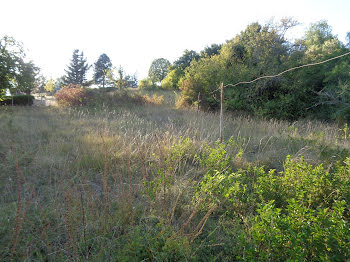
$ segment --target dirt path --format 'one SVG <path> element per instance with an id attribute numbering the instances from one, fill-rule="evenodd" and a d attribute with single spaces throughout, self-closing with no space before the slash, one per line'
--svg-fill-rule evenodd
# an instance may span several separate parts
<path id="1" fill-rule="evenodd" d="M 56 100 L 55 99 L 53 96 L 47 96 L 43 97 L 35 96 L 34 103 L 35 106 L 56 106 L 57 104 Z"/>

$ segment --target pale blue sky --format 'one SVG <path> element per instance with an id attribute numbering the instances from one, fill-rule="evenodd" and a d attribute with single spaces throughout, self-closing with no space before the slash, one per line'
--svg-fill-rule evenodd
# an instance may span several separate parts
<path id="1" fill-rule="evenodd" d="M 61 76 L 70 60 L 73 49 L 77 48 L 83 51 L 90 64 L 94 63 L 100 54 L 105 53 L 109 56 L 115 66 L 122 65 L 129 74 L 137 72 L 139 78 L 144 78 L 153 59 L 164 57 L 172 62 L 181 55 L 185 49 L 201 50 L 207 45 L 214 43 L 222 43 L 232 38 L 246 27 L 250 23 L 257 21 L 264 23 L 274 17 L 276 21 L 283 17 L 291 16 L 303 24 L 291 32 L 290 36 L 301 37 L 303 31 L 310 23 L 325 19 L 333 27 L 333 32 L 339 36 L 340 40 L 344 41 L 346 32 L 350 32 L 350 0 L 296 0 L 292 1 L 276 0 L 258 1 L 212 0 L 179 0 L 175 1 L 159 0 L 137 0 L 117 1 L 101 0 L 97 1 L 81 0 L 1 0 L 0 37 L 6 34 L 12 36 L 16 39 L 23 42 L 27 54 L 42 70 L 47 77 L 51 76 L 55 78 Z"/>

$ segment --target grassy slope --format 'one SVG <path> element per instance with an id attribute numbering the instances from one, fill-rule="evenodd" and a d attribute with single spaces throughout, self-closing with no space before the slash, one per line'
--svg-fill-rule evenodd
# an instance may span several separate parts
<path id="1" fill-rule="evenodd" d="M 173 109 L 167 102 L 164 106 L 144 105 L 126 105 L 96 110 L 82 108 L 74 110 L 70 109 L 29 107 L 0 108 L 0 189 L 2 193 L 0 200 L 0 256 L 2 260 L 31 258 L 56 260 L 85 259 L 98 260 L 102 259 L 137 260 L 141 257 L 157 260 L 178 260 L 193 259 L 208 246 L 221 244 L 212 242 L 197 241 L 203 220 L 210 229 L 220 218 L 213 215 L 209 221 L 207 217 L 212 211 L 201 211 L 193 201 L 196 194 L 196 188 L 207 170 L 197 157 L 206 152 L 206 144 L 213 146 L 218 137 L 219 127 L 217 114 Z M 273 120 L 260 120 L 249 117 L 225 115 L 225 138 L 234 137 L 235 146 L 227 148 L 234 170 L 254 165 L 261 165 L 282 170 L 286 154 L 298 159 L 302 154 L 308 162 L 314 164 L 323 163 L 327 167 L 346 157 L 350 149 L 350 139 L 342 139 L 342 133 L 337 126 L 313 121 L 302 121 L 290 123 Z M 182 254 L 183 256 L 171 258 L 169 254 Z M 144 249 L 146 239 L 153 242 Z M 120 250 L 129 250 L 121 255 Z M 182 141 L 190 137 L 190 142 Z M 241 151 L 243 155 L 235 156 Z"/>

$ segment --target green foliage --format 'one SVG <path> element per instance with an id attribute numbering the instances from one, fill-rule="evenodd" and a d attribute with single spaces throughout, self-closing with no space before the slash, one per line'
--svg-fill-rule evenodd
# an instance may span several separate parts
<path id="1" fill-rule="evenodd" d="M 138 83 L 136 75 L 129 75 L 125 74 L 125 72 L 122 66 L 118 66 L 120 67 L 117 69 L 112 69 L 108 70 L 106 77 L 108 78 L 108 83 L 110 83 L 110 85 L 107 90 L 113 90 L 117 89 L 121 90 L 125 90 L 125 88 L 137 88 L 137 83 Z"/>
<path id="2" fill-rule="evenodd" d="M 219 94 L 211 94 L 214 90 L 218 88 L 222 78 L 221 68 L 225 65 L 220 61 L 219 56 L 214 56 L 211 58 L 203 58 L 197 62 L 193 61 L 190 67 L 186 69 L 186 73 L 184 79 L 183 77 L 179 83 L 181 92 L 181 97 L 179 103 L 181 105 L 192 104 L 198 100 L 198 94 L 201 93 L 201 102 L 200 104 L 203 109 L 210 108 L 215 108 L 218 106 L 217 99 Z"/>
<path id="3" fill-rule="evenodd" d="M 209 46 L 206 46 L 200 53 L 201 57 L 209 57 L 219 54 L 220 51 L 222 46 L 221 44 L 213 44 Z"/>
<path id="4" fill-rule="evenodd" d="M 31 105 L 33 104 L 34 96 L 28 95 L 15 95 L 13 96 L 5 96 L 1 102 L 0 100 L 0 105 Z"/>
<path id="5" fill-rule="evenodd" d="M 340 200 L 344 197 L 344 193 L 349 187 L 349 174 L 344 173 L 341 168 L 332 173 L 324 169 L 322 165 L 314 167 L 308 164 L 302 159 L 298 161 L 293 160 L 289 157 L 287 157 L 284 167 L 284 171 L 277 174 L 273 169 L 267 173 L 261 173 L 257 180 L 256 191 L 262 202 L 267 202 L 272 199 L 275 200 L 275 205 L 278 207 L 282 207 L 286 205 L 289 199 L 295 199 L 306 206 L 314 208 L 325 207 L 330 207 L 335 200 Z M 330 194 L 333 197 L 329 198 Z"/>
<path id="6" fill-rule="evenodd" d="M 180 80 L 183 75 L 183 71 L 180 69 L 176 68 L 169 71 L 168 75 L 161 81 L 161 87 L 164 89 L 176 90 L 179 89 L 179 84 Z"/>
<path id="7" fill-rule="evenodd" d="M 165 162 L 161 164 L 161 167 L 158 167 L 155 175 L 152 180 L 148 182 L 144 182 L 145 188 L 145 192 L 151 200 L 155 200 L 161 193 L 165 193 L 165 191 L 168 191 L 175 181 L 176 175 L 183 174 L 188 160 L 193 160 L 197 158 L 197 156 L 194 150 L 194 146 L 193 141 L 189 138 L 183 139 L 181 136 L 178 141 L 172 145 L 168 150 L 167 148 L 166 154 L 162 160 Z M 160 156 L 154 154 L 153 157 L 159 160 Z"/>
<path id="8" fill-rule="evenodd" d="M 117 71 L 117 79 L 115 80 L 116 86 L 119 90 L 121 90 L 125 88 L 126 88 L 126 82 L 124 70 L 122 67 L 123 66 L 119 66 L 118 70 Z"/>
<path id="9" fill-rule="evenodd" d="M 341 132 L 341 137 L 342 139 L 346 139 L 350 138 L 350 129 L 347 123 L 345 123 L 343 128 L 338 130 Z"/>
<path id="10" fill-rule="evenodd" d="M 42 74 L 38 74 L 35 80 L 35 87 L 33 91 L 37 93 L 41 93 L 45 92 L 45 88 L 44 88 L 47 81 L 47 80 Z"/>
<path id="11" fill-rule="evenodd" d="M 5 35 L 4 37 L 0 39 L 0 96 L 0 100 L 5 93 L 6 89 L 13 87 L 13 82 L 15 81 L 18 61 L 24 57 L 23 47 L 14 39 Z"/>
<path id="12" fill-rule="evenodd" d="M 252 228 L 252 235 L 255 245 L 255 249 L 251 251 L 251 259 L 258 261 L 284 261 L 288 260 L 303 261 L 347 261 L 350 257 L 350 253 L 349 238 L 350 234 L 348 222 L 344 221 L 346 205 L 346 201 L 336 201 L 331 208 L 320 208 L 316 210 L 311 209 L 294 199 L 290 199 L 285 209 L 276 208 L 273 200 L 267 203 L 257 210 L 258 214 L 255 219 L 255 223 Z"/>
<path id="13" fill-rule="evenodd" d="M 314 261 L 347 261 L 350 255 L 349 250 L 349 238 L 350 234 L 349 219 L 347 212 L 350 198 L 350 159 L 339 165 L 331 172 L 323 169 L 322 165 L 314 167 L 308 164 L 303 160 L 292 160 L 288 157 L 285 163 L 284 170 L 277 175 L 274 169 L 267 172 L 262 168 L 255 168 L 235 172 L 225 171 L 211 171 L 205 175 L 197 191 L 197 197 L 204 199 L 206 204 L 213 203 L 220 206 L 224 216 L 232 217 L 236 215 L 245 218 L 243 222 L 250 220 L 250 229 L 245 233 L 250 234 L 251 238 L 243 240 L 238 244 L 246 246 L 245 256 L 246 260 L 263 261 L 309 260 Z M 215 159 L 223 159 L 216 154 Z"/>
<path id="14" fill-rule="evenodd" d="M 226 145 L 216 142 L 215 147 L 206 146 L 203 154 L 202 155 L 201 161 L 201 165 L 205 167 L 209 170 L 213 172 L 218 171 L 218 172 L 227 171 L 229 172 L 229 170 L 231 158 L 227 153 L 226 149 Z"/>
<path id="15" fill-rule="evenodd" d="M 198 60 L 194 59 L 192 63 L 180 63 L 186 65 L 183 79 L 178 80 L 172 75 L 163 85 L 167 87 L 174 87 L 176 81 L 180 88 L 181 94 L 178 106 L 185 106 L 197 103 L 198 94 L 201 93 L 201 109 L 214 109 L 219 107 L 220 93 L 216 91 L 221 83 L 228 84 L 235 84 L 239 82 L 252 80 L 262 76 L 276 74 L 290 68 L 304 64 L 321 61 L 349 51 L 332 33 L 330 26 L 324 21 L 312 24 L 302 40 L 297 40 L 293 43 L 287 41 L 284 37 L 287 30 L 297 24 L 295 21 L 283 19 L 279 25 L 270 24 L 262 25 L 255 23 L 251 24 L 237 36 L 225 44 L 212 55 L 204 55 Z M 275 78 L 260 80 L 248 85 L 244 84 L 234 87 L 228 86 L 225 90 L 225 107 L 230 110 L 244 111 L 264 117 L 294 120 L 303 117 L 309 116 L 326 119 L 336 119 L 346 121 L 349 110 L 349 102 L 346 95 L 348 87 L 349 56 L 320 65 L 296 70 Z"/>
<path id="16" fill-rule="evenodd" d="M 9 89 L 13 95 L 17 91 L 23 92 L 29 95 L 35 87 L 36 79 L 37 74 L 38 76 L 39 69 L 34 65 L 32 61 L 26 62 L 24 61 L 25 55 L 22 45 L 12 38 L 7 36 L 0 39 L 0 101 L 5 94 L 6 89 Z"/>
<path id="17" fill-rule="evenodd" d="M 192 61 L 197 61 L 200 57 L 200 55 L 196 52 L 192 50 L 185 50 L 183 55 L 174 62 L 172 66 L 170 66 L 169 70 L 170 70 L 168 74 L 161 83 L 161 87 L 165 89 L 171 89 L 176 90 L 180 88 L 182 79 L 184 77 L 186 68 L 187 68 L 191 65 Z M 219 51 L 219 46 L 214 44 L 210 47 L 206 47 L 206 48 L 203 52 L 203 57 L 208 56 L 210 56 Z"/>
<path id="18" fill-rule="evenodd" d="M 47 81 L 44 87 L 44 89 L 48 92 L 53 92 L 55 90 L 56 86 L 56 84 L 54 80 L 52 79 L 51 79 Z"/>
<path id="19" fill-rule="evenodd" d="M 100 55 L 98 59 L 94 65 L 94 75 L 95 83 L 101 85 L 102 88 L 105 88 L 106 84 L 108 85 L 108 73 L 111 69 L 112 68 L 112 64 L 109 57 L 105 54 L 104 53 Z"/>
<path id="20" fill-rule="evenodd" d="M 174 261 L 187 261 L 190 255 L 190 245 L 188 239 L 185 237 L 178 236 L 172 228 L 164 226 L 160 223 L 153 226 L 145 223 L 145 225 L 135 227 L 129 235 L 119 242 L 126 244 L 120 248 L 121 253 L 118 256 L 118 260 L 123 261 Z"/>
<path id="21" fill-rule="evenodd" d="M 148 72 L 149 79 L 154 83 L 161 82 L 167 75 L 171 64 L 170 63 L 167 59 L 161 58 L 157 58 L 159 59 L 156 59 L 152 62 Z"/>
<path id="22" fill-rule="evenodd" d="M 349 81 L 339 81 L 337 85 L 335 84 L 331 84 L 324 89 L 320 93 L 320 101 L 317 105 L 322 108 L 325 114 L 327 113 L 331 118 L 333 120 L 337 120 L 339 123 L 348 122 L 350 121 L 350 96 Z"/>
<path id="23" fill-rule="evenodd" d="M 321 47 L 327 45 L 327 42 L 334 40 L 337 40 L 333 34 L 332 33 L 332 29 L 325 20 L 323 20 L 316 23 L 311 24 L 308 30 L 306 31 L 305 36 L 304 45 L 308 48 L 308 52 L 315 52 L 317 48 L 323 48 Z"/>
<path id="24" fill-rule="evenodd" d="M 130 88 L 137 88 L 138 86 L 138 82 L 136 74 L 132 74 L 134 75 L 127 75 L 126 78 L 126 86 Z"/>
<path id="25" fill-rule="evenodd" d="M 145 79 L 143 79 L 139 81 L 138 86 L 141 89 L 154 89 L 155 87 L 155 86 L 151 80 L 152 79 L 147 78 Z"/>
<path id="26" fill-rule="evenodd" d="M 246 194 L 246 184 L 242 183 L 242 179 L 245 174 L 240 172 L 234 173 L 230 173 L 226 171 L 222 172 L 217 171 L 214 173 L 209 173 L 204 177 L 203 181 L 200 186 L 198 193 L 201 197 L 205 196 L 206 202 L 212 202 L 216 204 L 222 204 L 228 201 L 233 205 L 237 205 L 242 200 L 242 196 Z"/>
<path id="27" fill-rule="evenodd" d="M 181 69 L 182 71 L 184 70 L 191 65 L 192 61 L 197 61 L 200 57 L 200 55 L 196 52 L 192 50 L 188 50 L 186 49 L 181 57 L 177 59 L 172 67 L 175 68 Z"/>
<path id="28" fill-rule="evenodd" d="M 35 87 L 35 85 L 36 77 L 39 71 L 39 68 L 38 68 L 34 65 L 32 61 L 28 62 L 28 63 L 21 61 L 20 61 L 19 65 L 20 71 L 16 78 L 17 83 L 16 90 L 23 92 L 29 95 L 31 92 Z"/>
<path id="29" fill-rule="evenodd" d="M 72 58 L 70 64 L 66 70 L 65 69 L 66 75 L 64 81 L 65 85 L 72 84 L 85 85 L 87 84 L 86 79 L 86 75 L 90 67 L 87 63 L 87 61 L 82 51 L 79 54 L 79 49 L 75 49 L 73 52 Z"/>

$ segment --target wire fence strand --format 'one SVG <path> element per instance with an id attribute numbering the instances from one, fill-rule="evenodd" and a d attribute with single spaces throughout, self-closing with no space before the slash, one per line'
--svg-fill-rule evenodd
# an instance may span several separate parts
<path id="1" fill-rule="evenodd" d="M 350 54 L 350 52 L 347 52 L 347 53 L 340 55 L 337 56 L 323 61 L 312 63 L 307 64 L 299 66 L 294 67 L 286 70 L 274 75 L 262 76 L 250 81 L 245 81 L 234 84 L 228 84 L 224 86 L 226 87 L 233 87 L 237 86 L 241 84 L 250 84 L 262 79 L 271 78 L 277 77 L 282 75 L 288 72 L 298 69 L 302 68 L 307 67 L 318 65 L 334 60 L 345 56 Z M 213 93 L 219 90 L 221 88 L 218 88 L 211 93 Z"/>

